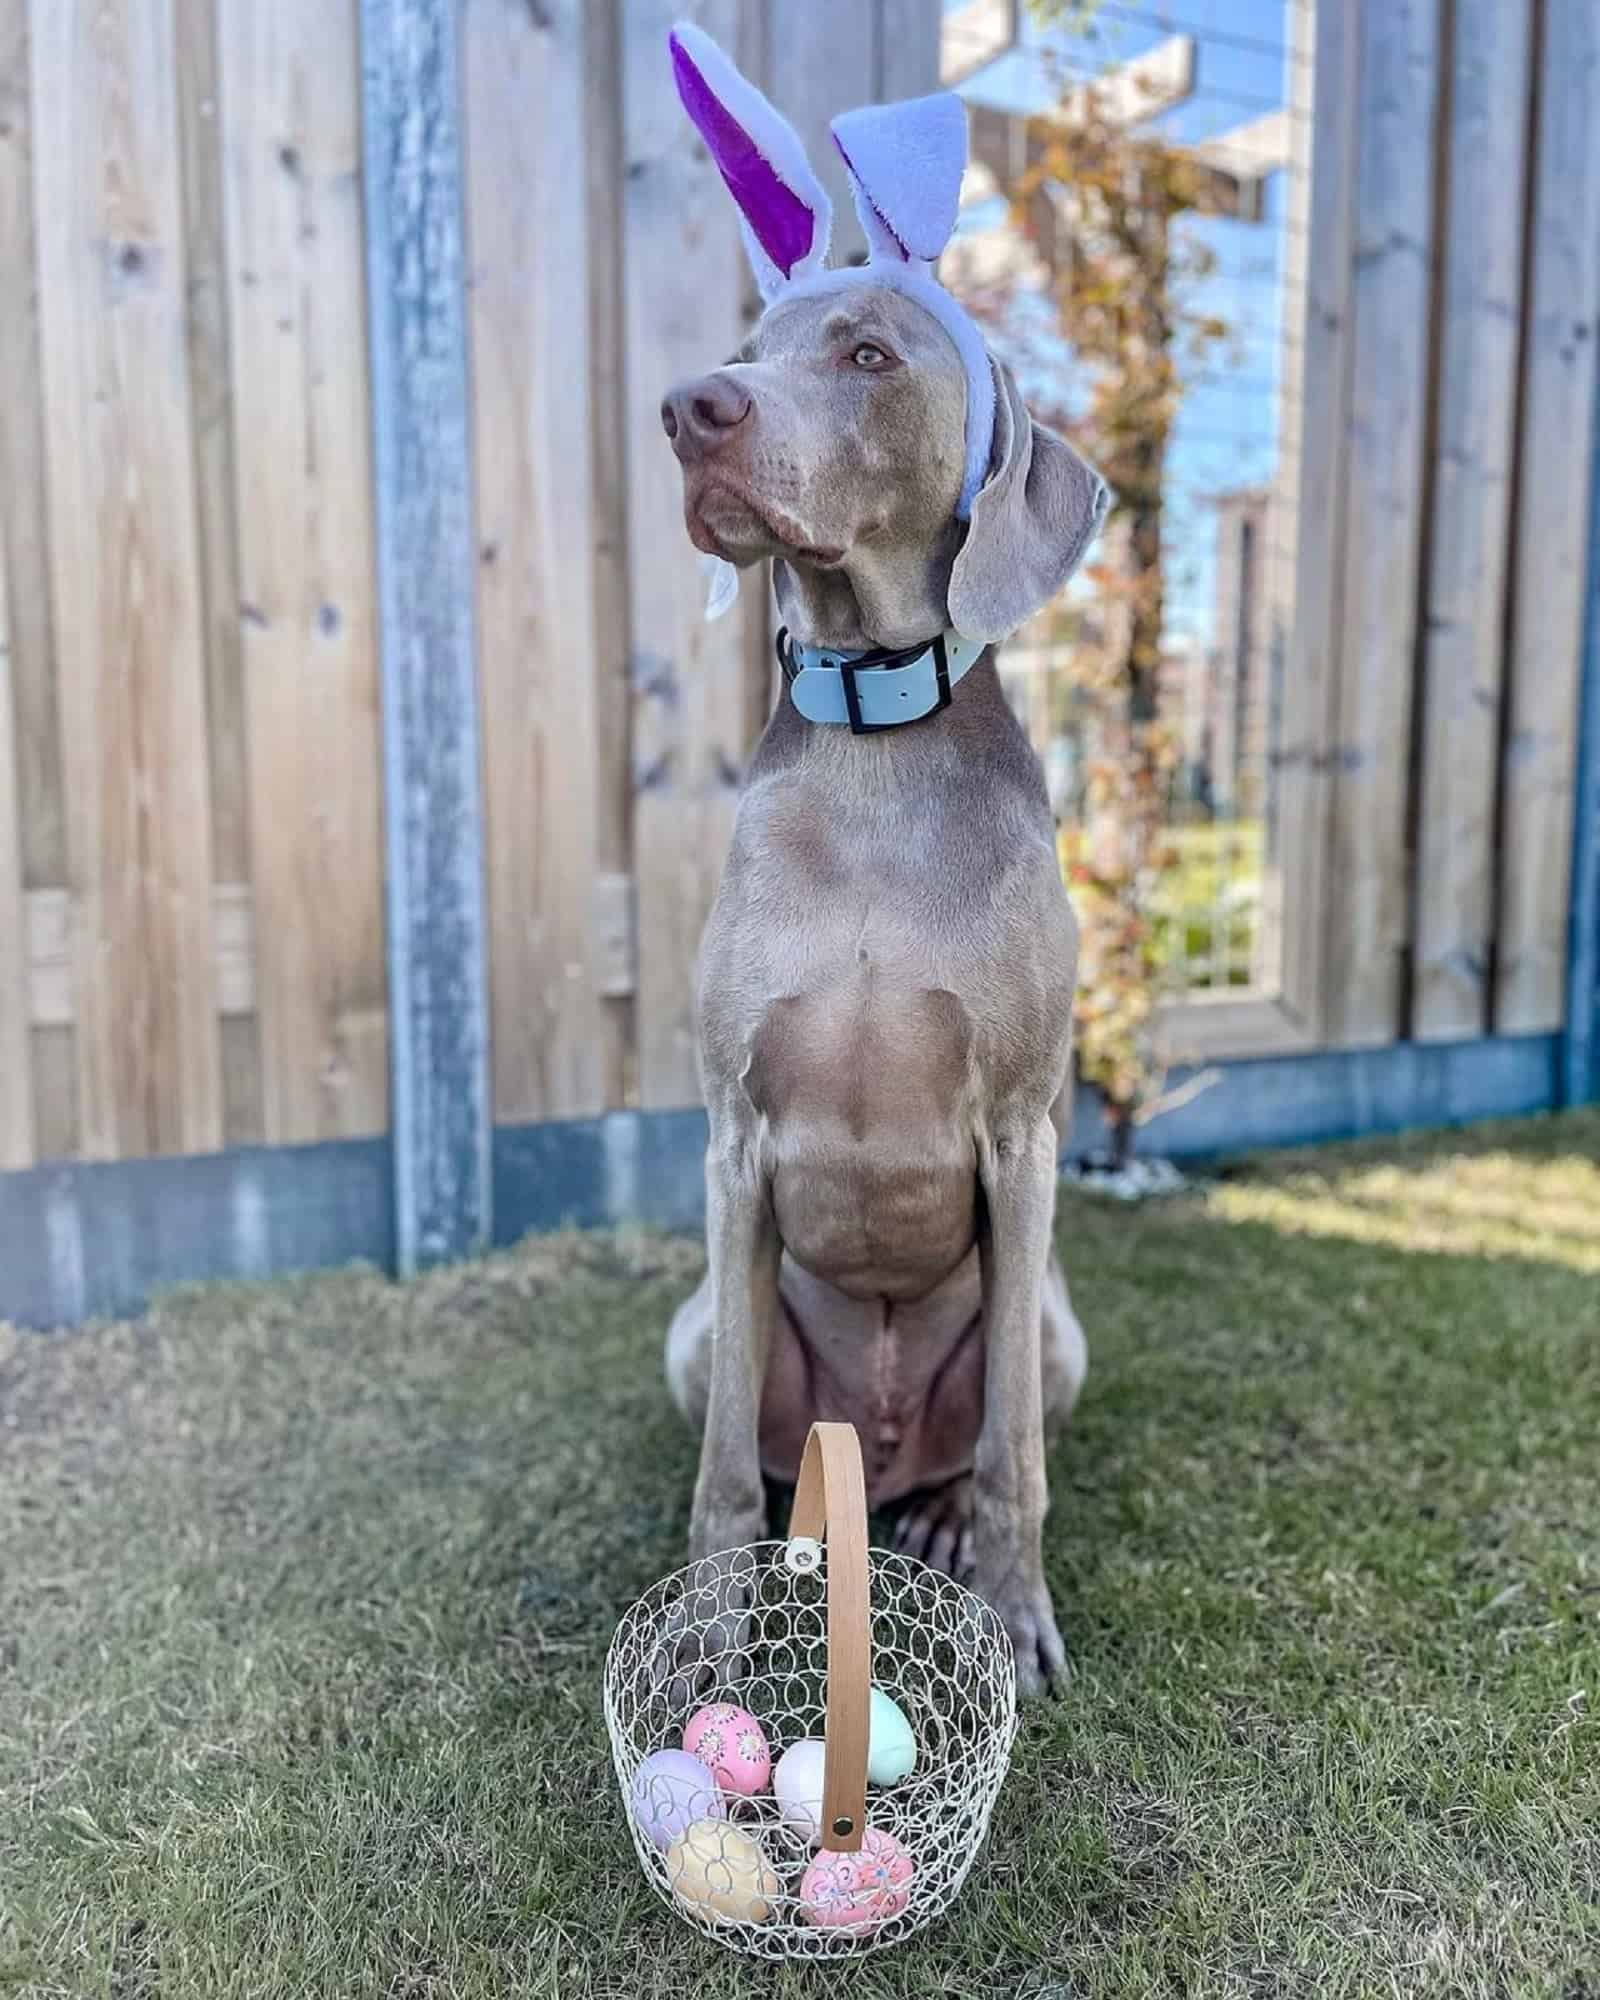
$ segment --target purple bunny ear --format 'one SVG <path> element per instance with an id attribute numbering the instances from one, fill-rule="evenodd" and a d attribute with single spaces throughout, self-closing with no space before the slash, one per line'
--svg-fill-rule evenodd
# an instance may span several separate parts
<path id="1" fill-rule="evenodd" d="M 800 138 L 765 97 L 738 72 L 710 37 L 690 23 L 679 23 L 668 38 L 674 77 L 683 106 L 702 137 L 740 211 L 745 243 L 763 298 L 770 301 L 781 289 L 821 268 L 827 251 L 832 215 L 831 203 L 809 164 Z"/>
<path id="2" fill-rule="evenodd" d="M 961 100 L 951 92 L 942 92 L 900 103 L 859 108 L 833 119 L 830 129 L 854 183 L 856 207 L 875 259 L 934 262 L 942 252 L 955 224 L 967 154 L 966 114 Z"/>

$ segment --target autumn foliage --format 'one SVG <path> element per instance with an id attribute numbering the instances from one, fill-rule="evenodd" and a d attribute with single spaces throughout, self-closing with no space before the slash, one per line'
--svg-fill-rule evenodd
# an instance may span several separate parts
<path id="1" fill-rule="evenodd" d="M 1172 227 L 1180 215 L 1214 205 L 1218 176 L 1183 151 L 1116 121 L 1100 88 L 1078 84 L 1066 92 L 1058 113 L 1028 122 L 1028 168 L 1007 190 L 1014 223 L 1031 237 L 1047 264 L 1055 324 L 1047 335 L 1021 336 L 1030 397 L 1052 372 L 1044 349 L 1064 338 L 1074 352 L 1073 377 L 1089 392 L 1082 406 L 1041 412 L 1070 435 L 1111 486 L 1113 508 L 1087 576 L 1093 597 L 1069 599 L 1055 614 L 1073 718 L 1085 747 L 1083 823 L 1067 837 L 1064 857 L 1082 934 L 1077 1036 L 1079 1073 L 1103 1091 L 1121 1157 L 1131 1153 L 1136 1125 L 1160 1095 L 1164 1076 L 1156 1019 L 1163 972 L 1156 911 L 1163 881 L 1178 861 L 1167 827 L 1178 746 L 1159 703 L 1164 596 L 1162 506 L 1167 453 L 1182 394 L 1182 364 L 1228 334 L 1226 326 L 1185 303 L 1212 263 L 1209 252 Z M 970 301 L 989 320 L 1002 347 L 1017 320 L 1005 294 Z"/>

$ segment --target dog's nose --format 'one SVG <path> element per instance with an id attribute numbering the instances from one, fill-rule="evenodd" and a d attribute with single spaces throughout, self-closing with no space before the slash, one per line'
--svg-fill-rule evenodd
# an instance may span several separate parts
<path id="1" fill-rule="evenodd" d="M 709 375 L 671 390 L 661 405 L 662 424 L 678 458 L 687 464 L 716 451 L 745 420 L 751 408 L 750 396 L 724 373 Z"/>

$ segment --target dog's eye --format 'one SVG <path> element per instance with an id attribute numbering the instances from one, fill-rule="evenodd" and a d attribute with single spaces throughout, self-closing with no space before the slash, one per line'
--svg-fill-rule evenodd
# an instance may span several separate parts
<path id="1" fill-rule="evenodd" d="M 856 367 L 869 370 L 880 368 L 887 364 L 889 358 L 883 349 L 871 343 L 863 342 L 854 349 L 851 358 Z"/>

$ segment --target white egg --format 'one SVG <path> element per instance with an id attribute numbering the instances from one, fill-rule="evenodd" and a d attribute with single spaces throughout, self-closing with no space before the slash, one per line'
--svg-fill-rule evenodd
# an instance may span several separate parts
<path id="1" fill-rule="evenodd" d="M 819 1739 L 801 1739 L 783 1752 L 773 1772 L 772 1787 L 781 1809 L 784 1825 L 814 1846 L 821 1838 L 826 1745 Z"/>

